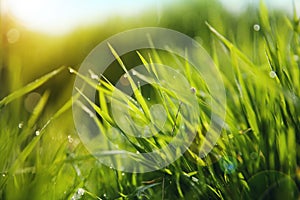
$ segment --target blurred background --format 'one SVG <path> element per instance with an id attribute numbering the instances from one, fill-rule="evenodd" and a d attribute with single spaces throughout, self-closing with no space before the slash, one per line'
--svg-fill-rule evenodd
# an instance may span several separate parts
<path id="1" fill-rule="evenodd" d="M 258 16 L 252 14 L 257 10 L 258 0 L 209 0 L 189 1 L 183 0 L 149 0 L 139 1 L 121 0 L 103 1 L 91 0 L 87 1 L 77 0 L 67 0 L 63 1 L 57 0 L 1 0 L 1 17 L 0 26 L 1 30 L 0 57 L 0 99 L 12 91 L 50 71 L 63 65 L 77 69 L 91 50 L 103 40 L 121 31 L 139 27 L 154 26 L 174 29 L 186 34 L 200 42 L 210 52 L 209 32 L 205 22 L 209 22 L 213 26 L 222 34 L 229 38 L 234 38 L 234 42 L 240 48 L 252 54 L 249 46 L 253 46 L 253 26 L 258 22 Z M 70 97 L 74 77 L 69 75 L 66 70 L 43 87 L 51 88 L 51 102 L 55 104 L 59 100 L 64 100 Z M 267 0 L 266 4 L 273 9 L 293 15 L 293 1 L 279 0 Z M 300 0 L 295 0 L 295 8 L 299 10 L 300 6 Z"/>

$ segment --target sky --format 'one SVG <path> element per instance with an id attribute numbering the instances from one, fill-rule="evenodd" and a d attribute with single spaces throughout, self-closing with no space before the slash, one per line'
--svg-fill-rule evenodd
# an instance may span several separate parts
<path id="1" fill-rule="evenodd" d="M 89 23 L 105 21 L 110 17 L 118 15 L 123 16 L 136 15 L 145 10 L 151 9 L 155 10 L 159 13 L 164 6 L 175 1 L 185 1 L 183 0 L 2 0 L 1 11 L 10 12 L 14 17 L 14 18 L 30 29 L 36 30 L 52 34 L 62 34 L 71 30 L 81 24 L 89 24 Z M 220 0 L 226 8 L 234 12 L 241 11 L 246 4 L 257 4 L 258 0 Z M 292 0 L 265 0 L 269 5 L 278 8 L 282 8 L 291 11 L 292 9 Z M 300 13 L 300 0 L 295 0 L 298 9 L 298 13 Z"/>

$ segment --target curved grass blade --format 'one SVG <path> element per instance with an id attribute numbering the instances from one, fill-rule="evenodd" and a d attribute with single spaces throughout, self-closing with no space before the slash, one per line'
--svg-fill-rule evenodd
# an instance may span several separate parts
<path id="1" fill-rule="evenodd" d="M 57 69 L 30 83 L 14 92 L 3 98 L 0 102 L 0 108 L 1 108 L 9 103 L 14 100 L 37 88 L 56 75 L 60 72 L 66 67 L 64 66 L 61 67 Z"/>

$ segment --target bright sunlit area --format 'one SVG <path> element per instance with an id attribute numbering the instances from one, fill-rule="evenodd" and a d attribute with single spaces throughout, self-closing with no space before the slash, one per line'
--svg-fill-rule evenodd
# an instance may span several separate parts
<path id="1" fill-rule="evenodd" d="M 67 0 L 63 1 L 57 0 L 45 0 L 41 1 L 37 0 L 2 0 L 2 12 L 9 12 L 12 16 L 26 27 L 33 30 L 40 31 L 51 34 L 63 34 L 68 32 L 81 25 L 84 25 L 103 22 L 115 16 L 123 17 L 136 16 L 150 10 L 156 10 L 158 19 L 163 7 L 169 4 L 175 4 L 181 1 L 177 0 L 173 1 L 169 0 L 145 0 L 141 1 L 123 0 L 102 1 L 92 0 L 88 1 L 76 0 Z M 259 2 L 258 0 L 246 0 L 242 1 L 236 0 L 220 0 L 223 6 L 231 12 L 239 13 L 245 10 L 248 5 L 257 6 Z M 267 5 L 273 8 L 284 10 L 289 13 L 293 13 L 293 4 L 291 0 L 290 2 L 283 0 L 266 0 Z M 295 2 L 295 8 L 300 12 L 300 2 L 297 0 Z"/>
<path id="2" fill-rule="evenodd" d="M 126 0 L 101 1 L 95 0 L 86 1 L 78 0 L 68 0 L 64 1 L 56 0 L 25 0 L 27 1 L 19 0 L 4 0 L 4 4 L 3 8 L 11 14 L 21 23 L 25 26 L 31 29 L 52 34 L 61 34 L 74 29 L 75 27 L 86 24 L 100 23 L 117 16 L 122 17 L 138 15 L 149 10 L 158 9 L 165 3 L 171 0 L 165 0 L 161 1 L 155 0 L 134 1 Z"/>

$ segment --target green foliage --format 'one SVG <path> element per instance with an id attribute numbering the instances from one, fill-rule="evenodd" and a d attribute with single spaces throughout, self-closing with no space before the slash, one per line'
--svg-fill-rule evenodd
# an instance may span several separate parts
<path id="1" fill-rule="evenodd" d="M 187 19 L 176 29 L 185 32 L 202 41 L 222 74 L 227 95 L 225 127 L 217 144 L 209 155 L 203 159 L 198 156 L 199 147 L 210 122 L 210 94 L 201 77 L 196 76 L 189 64 L 179 59 L 158 51 L 146 52 L 134 52 L 135 59 L 144 64 L 147 70 L 157 77 L 166 75 L 156 70 L 152 63 L 168 62 L 176 67 L 186 76 L 190 84 L 194 87 L 201 112 L 199 116 L 200 121 L 196 136 L 192 144 L 182 157 L 163 169 L 144 174 L 126 173 L 112 169 L 103 165 L 88 152 L 80 141 L 73 124 L 71 110 L 72 98 L 62 98 L 55 102 L 60 108 L 54 109 L 58 106 L 50 101 L 54 90 L 58 90 L 56 86 L 44 91 L 32 112 L 24 110 L 22 103 L 27 94 L 47 86 L 48 82 L 62 74 L 70 80 L 70 75 L 64 67 L 55 70 L 11 93 L 0 100 L 0 199 L 180 199 L 283 199 L 299 199 L 300 176 L 299 171 L 300 147 L 300 24 L 296 12 L 291 19 L 284 14 L 270 11 L 261 1 L 259 11 L 249 10 L 243 15 L 234 17 L 223 11 L 225 17 L 205 11 L 201 16 L 196 10 L 203 7 L 199 4 L 193 4 L 195 12 L 189 7 L 181 6 L 182 11 L 187 10 L 203 17 L 200 28 Z M 134 92 L 133 97 L 119 94 L 120 102 L 125 101 L 129 102 L 131 113 L 137 123 L 147 123 L 156 116 L 149 108 L 152 103 L 144 97 L 148 90 L 135 84 L 130 75 L 126 64 L 134 58 L 126 59 L 115 52 L 114 47 L 110 46 L 111 51 L 115 57 L 120 70 L 126 73 Z M 103 132 L 116 124 L 113 118 L 105 96 L 110 96 L 116 90 L 110 80 L 100 79 L 101 87 L 72 68 L 68 68 L 70 72 L 81 78 L 88 84 L 98 90 L 99 100 L 96 104 L 88 99 L 77 87 L 78 95 L 72 96 L 73 100 L 82 96 L 103 120 L 94 117 Z M 172 138 L 172 131 L 160 133 L 160 138 L 136 138 L 125 134 L 126 140 L 122 145 L 132 151 L 147 152 L 160 148 Z M 155 93 L 150 93 L 152 101 L 160 101 L 167 112 L 168 123 L 165 125 L 171 130 L 176 126 L 177 114 L 180 105 L 171 100 L 172 92 L 155 85 Z M 170 12 L 170 18 L 163 18 L 161 22 L 173 29 L 178 20 L 171 18 L 175 13 Z M 249 19 L 244 16 L 258 12 L 258 18 Z M 23 85 L 21 81 L 11 85 Z M 150 77 L 139 77 L 146 79 Z M 203 33 L 198 32 L 203 29 Z"/>

